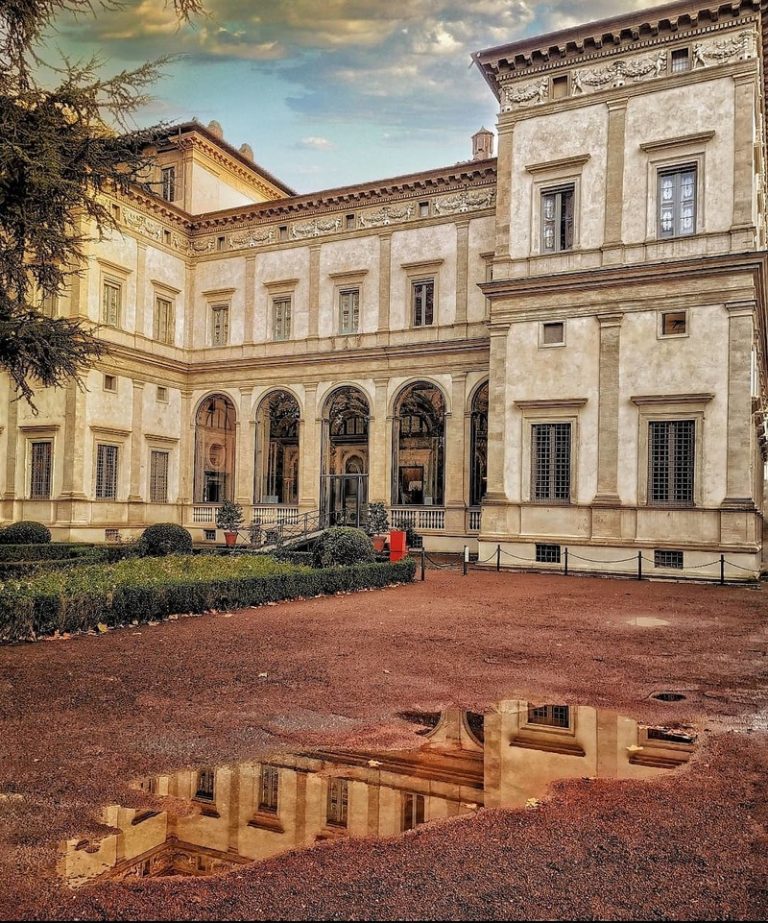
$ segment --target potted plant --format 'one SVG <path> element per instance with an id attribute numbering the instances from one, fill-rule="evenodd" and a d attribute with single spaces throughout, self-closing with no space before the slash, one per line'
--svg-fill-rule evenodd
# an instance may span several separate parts
<path id="1" fill-rule="evenodd" d="M 236 544 L 238 529 L 242 527 L 244 520 L 243 510 L 241 506 L 229 500 L 225 500 L 221 507 L 217 510 L 217 528 L 222 529 L 225 533 L 225 539 L 227 546 L 231 547 Z"/>
<path id="2" fill-rule="evenodd" d="M 387 511 L 385 505 L 379 502 L 373 502 L 368 505 L 366 521 L 366 532 L 371 538 L 374 550 L 381 553 L 384 550 L 388 535 L 389 524 Z"/>

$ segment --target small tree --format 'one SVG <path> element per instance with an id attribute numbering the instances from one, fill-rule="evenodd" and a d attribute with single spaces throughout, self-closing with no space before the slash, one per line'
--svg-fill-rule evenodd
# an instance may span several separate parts
<path id="1" fill-rule="evenodd" d="M 221 529 L 227 532 L 235 532 L 242 527 L 244 520 L 243 508 L 239 505 L 229 500 L 225 500 L 217 512 L 217 528 Z"/>
<path id="2" fill-rule="evenodd" d="M 388 513 L 384 504 L 379 502 L 373 502 L 368 505 L 365 526 L 365 530 L 368 535 L 380 535 L 387 532 L 389 525 Z"/>

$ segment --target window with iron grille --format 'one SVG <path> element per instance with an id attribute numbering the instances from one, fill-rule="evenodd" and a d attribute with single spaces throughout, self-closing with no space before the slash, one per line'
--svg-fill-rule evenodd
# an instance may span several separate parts
<path id="1" fill-rule="evenodd" d="M 276 341 L 284 341 L 290 339 L 291 335 L 291 329 L 292 301 L 290 297 L 273 298 L 273 339 Z"/>
<path id="2" fill-rule="evenodd" d="M 571 423 L 547 423 L 532 425 L 532 484 L 531 493 L 533 501 L 569 502 L 571 490 Z"/>
<path id="3" fill-rule="evenodd" d="M 157 297 L 155 305 L 154 326 L 153 334 L 156 341 L 158 342 L 172 345 L 174 341 L 174 318 L 173 303 L 168 299 L 161 297 Z"/>
<path id="4" fill-rule="evenodd" d="M 648 495 L 650 504 L 692 505 L 694 497 L 695 437 L 695 420 L 678 420 L 676 421 L 654 421 L 649 423 L 649 482 Z"/>
<path id="5" fill-rule="evenodd" d="M 96 499 L 104 499 L 113 500 L 117 498 L 118 458 L 118 447 L 113 445 L 97 444 Z"/>
<path id="6" fill-rule="evenodd" d="M 403 832 L 413 829 L 424 822 L 425 816 L 425 799 L 424 795 L 414 793 L 404 792 L 402 795 L 402 818 L 401 829 Z"/>
<path id="7" fill-rule="evenodd" d="M 327 811 L 327 823 L 333 826 L 346 827 L 348 818 L 348 781 L 343 779 L 336 779 L 330 778 L 328 782 Z"/>
<path id="8" fill-rule="evenodd" d="M 697 204 L 696 200 L 697 168 L 694 164 L 671 169 L 660 171 L 658 182 L 658 229 L 659 237 L 664 238 L 691 235 L 696 232 L 696 218 Z"/>
<path id="9" fill-rule="evenodd" d="M 683 552 L 675 550 L 654 550 L 654 567 L 681 569 L 683 568 Z"/>
<path id="10" fill-rule="evenodd" d="M 347 289 L 339 291 L 339 332 L 342 334 L 352 334 L 358 332 L 359 324 L 359 288 Z"/>
<path id="11" fill-rule="evenodd" d="M 572 249 L 573 245 L 574 213 L 574 204 L 575 194 L 573 184 L 559 188 L 542 192 L 541 207 L 541 248 L 544 253 L 560 252 Z"/>
<path id="12" fill-rule="evenodd" d="M 412 283 L 412 308 L 413 324 L 415 327 L 432 325 L 434 320 L 434 280 L 421 280 Z"/>
<path id="13" fill-rule="evenodd" d="M 211 308 L 211 344 L 214 346 L 222 346 L 228 344 L 229 326 L 229 305 L 213 305 Z"/>
<path id="14" fill-rule="evenodd" d="M 564 322 L 547 322 L 542 324 L 541 338 L 541 342 L 543 346 L 564 345 Z"/>
<path id="15" fill-rule="evenodd" d="M 197 781 L 195 797 L 202 800 L 213 801 L 215 794 L 215 774 L 213 769 L 206 768 L 198 772 L 197 777 Z"/>
<path id="16" fill-rule="evenodd" d="M 560 563 L 561 559 L 561 546 L 556 544 L 540 544 L 536 543 L 536 562 L 541 563 Z"/>
<path id="17" fill-rule="evenodd" d="M 166 403 L 168 402 L 168 389 L 164 386 L 157 386 L 157 390 L 156 395 L 158 401 Z"/>
<path id="18" fill-rule="evenodd" d="M 205 541 L 216 542 L 216 531 L 213 529 L 204 529 L 203 532 Z"/>
<path id="19" fill-rule="evenodd" d="M 570 728 L 570 710 L 569 706 L 563 705 L 547 705 L 536 707 L 528 706 L 528 723 L 533 724 L 551 727 L 562 728 Z"/>
<path id="20" fill-rule="evenodd" d="M 31 470 L 30 499 L 49 499 L 51 495 L 52 451 L 52 443 L 49 439 L 44 441 L 36 441 L 31 443 Z"/>
<path id="21" fill-rule="evenodd" d="M 690 70 L 691 60 L 690 62 L 689 48 L 680 48 L 672 51 L 671 58 L 671 73 L 677 73 L 684 72 Z"/>
<path id="22" fill-rule="evenodd" d="M 263 765 L 261 771 L 258 810 L 262 812 L 277 814 L 278 810 L 279 772 L 278 767 L 269 765 Z"/>
<path id="23" fill-rule="evenodd" d="M 166 451 L 152 450 L 150 456 L 150 502 L 163 503 L 167 503 L 168 490 L 169 453 Z"/>
<path id="24" fill-rule="evenodd" d="M 176 169 L 173 165 L 168 167 L 162 168 L 161 173 L 162 187 L 161 194 L 163 199 L 172 202 L 175 200 L 176 190 Z"/>
<path id="25" fill-rule="evenodd" d="M 102 324 L 109 326 L 118 327 L 119 325 L 121 307 L 122 287 L 120 283 L 106 279 L 103 283 L 102 300 Z"/>

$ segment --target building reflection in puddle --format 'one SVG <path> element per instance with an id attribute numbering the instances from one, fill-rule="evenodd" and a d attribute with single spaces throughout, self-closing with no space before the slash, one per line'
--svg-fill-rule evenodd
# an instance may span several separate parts
<path id="1" fill-rule="evenodd" d="M 402 716 L 420 725 L 425 741 L 418 749 L 399 751 L 319 751 L 285 754 L 266 761 L 182 771 L 141 781 L 138 787 L 156 796 L 172 796 L 184 809 L 141 811 L 113 805 L 106 808 L 101 819 L 117 831 L 96 842 L 72 839 L 62 844 L 60 872 L 74 888 L 97 878 L 129 879 L 175 875 L 208 875 L 337 837 L 395 836 L 423 823 L 473 812 L 483 807 L 518 808 L 544 796 L 553 781 L 575 778 L 651 779 L 689 761 L 696 738 L 687 732 L 645 727 L 634 720 L 585 706 L 539 705 L 519 700 L 505 700 L 482 715 L 453 709 L 437 714 L 406 713 Z"/>

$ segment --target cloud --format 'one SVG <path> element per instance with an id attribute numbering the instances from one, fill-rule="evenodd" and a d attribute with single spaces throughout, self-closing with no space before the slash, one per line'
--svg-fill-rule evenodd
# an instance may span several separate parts
<path id="1" fill-rule="evenodd" d="M 325 151 L 333 149 L 335 145 L 333 142 L 326 138 L 314 136 L 310 136 L 302 139 L 294 145 L 299 149 L 305 149 L 319 151 Z"/>

